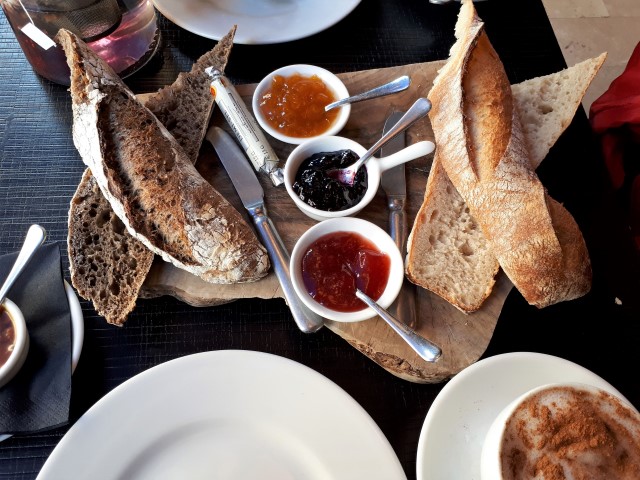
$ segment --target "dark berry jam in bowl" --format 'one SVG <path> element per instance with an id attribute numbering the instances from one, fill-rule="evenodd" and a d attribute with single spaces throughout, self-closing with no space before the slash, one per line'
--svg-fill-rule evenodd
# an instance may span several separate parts
<path id="1" fill-rule="evenodd" d="M 370 158 L 358 171 L 355 184 L 351 186 L 345 185 L 325 174 L 327 170 L 333 168 L 345 168 L 353 163 L 368 151 L 362 145 L 348 138 L 337 136 L 322 136 L 305 142 L 297 146 L 288 157 L 284 169 L 284 182 L 288 193 L 298 208 L 309 217 L 319 221 L 334 218 L 353 216 L 357 214 L 373 200 L 379 187 L 382 172 L 397 165 L 431 153 L 434 149 L 434 143 L 427 141 L 417 142 L 394 154 L 383 158 Z"/>
<path id="2" fill-rule="evenodd" d="M 345 322 L 355 322 L 375 317 L 376 313 L 355 296 L 356 287 L 372 297 L 384 308 L 389 307 L 399 293 L 404 279 L 403 259 L 395 243 L 385 231 L 373 223 L 360 218 L 347 217 L 326 220 L 315 225 L 305 232 L 296 243 L 291 255 L 290 268 L 292 283 L 298 296 L 313 311 L 330 320 Z"/>
<path id="3" fill-rule="evenodd" d="M 336 151 L 315 153 L 301 163 L 296 173 L 295 180 L 292 186 L 293 190 L 300 199 L 311 207 L 328 212 L 346 210 L 358 204 L 367 192 L 367 169 L 363 166 L 359 168 L 353 185 L 349 185 L 327 175 L 327 171 L 337 168 L 344 168 L 356 162 L 360 157 L 350 149 L 344 149 Z"/>

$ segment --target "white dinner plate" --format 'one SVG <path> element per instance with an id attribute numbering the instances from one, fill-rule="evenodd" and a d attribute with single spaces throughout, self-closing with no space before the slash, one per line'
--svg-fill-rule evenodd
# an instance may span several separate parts
<path id="1" fill-rule="evenodd" d="M 66 280 L 64 281 L 65 291 L 67 296 L 70 309 L 72 336 L 72 374 L 78 363 L 82 349 L 84 337 L 84 319 L 79 301 L 71 285 Z M 11 434 L 0 434 L 0 442 L 1 442 L 11 437 Z"/>
<path id="2" fill-rule="evenodd" d="M 272 44 L 300 39 L 322 31 L 343 19 L 359 4 L 361 0 L 181 0 L 153 0 L 154 5 L 164 16 L 177 25 L 193 33 L 210 39 L 219 40 L 228 33 L 233 25 L 238 26 L 233 43 L 244 44 Z"/>
<path id="3" fill-rule="evenodd" d="M 567 360 L 545 354 L 526 352 L 514 352 L 486 358 L 464 369 L 445 385 L 434 401 L 426 416 L 419 439 L 417 457 L 417 480 L 480 480 L 480 459 L 483 440 L 495 416 L 511 401 L 528 390 L 544 384 L 564 381 L 584 383 L 602 388 L 624 399 L 620 392 L 602 378 L 581 366 Z"/>
<path id="4" fill-rule="evenodd" d="M 383 480 L 406 479 L 399 460 L 379 427 L 360 405 L 336 384 L 314 370 L 286 358 L 254 351 L 222 350 L 184 356 L 149 369 L 121 384 L 98 401 L 72 426 L 53 451 L 38 475 L 38 480 L 76 478 L 109 480 L 226 479 L 352 479 Z"/>

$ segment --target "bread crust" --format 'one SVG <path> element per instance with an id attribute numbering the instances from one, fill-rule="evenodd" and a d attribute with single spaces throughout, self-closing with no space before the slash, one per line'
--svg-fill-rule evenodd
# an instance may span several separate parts
<path id="1" fill-rule="evenodd" d="M 74 142 L 84 162 L 92 171 L 102 192 L 130 233 L 163 259 L 212 283 L 229 283 L 254 281 L 268 274 L 269 263 L 266 251 L 242 216 L 209 184 L 201 177 L 175 139 L 149 110 L 141 104 L 116 74 L 79 39 L 70 32 L 62 30 L 57 37 L 65 50 L 72 74 L 71 85 L 74 118 L 73 131 Z"/>
<path id="2" fill-rule="evenodd" d="M 517 113 L 513 106 L 509 82 L 499 57 L 493 49 L 471 2 L 464 1 L 456 28 L 457 41 L 451 51 L 451 58 L 439 73 L 429 97 L 434 106 L 430 114 L 440 158 L 448 176 L 468 206 L 506 274 L 529 303 L 541 307 L 582 296 L 590 290 L 591 271 L 588 253 L 578 226 L 566 210 L 550 198 L 533 170 Z M 557 235 L 556 228 L 563 228 L 563 235 Z"/>

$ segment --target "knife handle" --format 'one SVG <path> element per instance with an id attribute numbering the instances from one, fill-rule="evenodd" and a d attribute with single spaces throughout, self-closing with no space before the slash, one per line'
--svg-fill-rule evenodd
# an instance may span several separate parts
<path id="1" fill-rule="evenodd" d="M 307 333 L 312 333 L 318 331 L 324 324 L 324 319 L 306 307 L 299 299 L 293 287 L 290 277 L 290 256 L 282 240 L 269 217 L 267 215 L 265 205 L 260 205 L 249 209 L 248 210 L 251 215 L 259 235 L 265 246 L 270 258 L 276 275 L 283 291 L 287 303 L 294 319 L 301 331 Z"/>
<path id="2" fill-rule="evenodd" d="M 396 299 L 388 309 L 390 313 L 400 320 L 412 329 L 416 328 L 417 322 L 415 302 L 415 287 L 405 278 L 402 285 L 400 293 Z M 408 228 L 405 210 L 405 200 L 396 198 L 388 198 L 389 220 L 389 227 L 390 235 L 398 247 L 404 261 L 405 255 L 405 246 Z"/>
<path id="3" fill-rule="evenodd" d="M 404 258 L 404 245 L 407 234 L 407 223 L 405 209 L 405 204 L 404 200 L 396 198 L 392 198 L 388 200 L 389 218 L 389 229 L 390 235 L 395 242 Z"/>

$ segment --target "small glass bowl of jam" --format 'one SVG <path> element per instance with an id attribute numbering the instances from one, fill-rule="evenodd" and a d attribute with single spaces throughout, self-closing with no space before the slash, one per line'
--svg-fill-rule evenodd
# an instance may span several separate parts
<path id="1" fill-rule="evenodd" d="M 252 98 L 253 113 L 260 126 L 269 134 L 277 139 L 290 144 L 299 144 L 309 139 L 325 135 L 333 135 L 342 130 L 349 117 L 352 108 L 349 104 L 334 108 L 327 112 L 323 109 L 328 104 L 349 96 L 346 86 L 336 75 L 323 68 L 311 65 L 299 64 L 282 67 L 269 74 L 257 85 Z"/>
<path id="2" fill-rule="evenodd" d="M 21 368 L 27 356 L 29 348 L 29 337 L 26 323 L 23 315 L 19 307 L 9 299 L 5 299 L 0 306 L 0 388 L 10 381 L 18 372 Z"/>
<path id="3" fill-rule="evenodd" d="M 314 225 L 299 238 L 292 251 L 290 262 L 290 271 L 293 287 L 300 299 L 313 311 L 327 319 L 342 322 L 355 322 L 365 320 L 376 316 L 375 312 L 355 296 L 356 287 L 375 300 L 384 308 L 388 308 L 399 294 L 404 278 L 404 268 L 402 256 L 394 241 L 382 228 L 367 220 L 351 217 L 346 217 L 327 220 Z"/>

